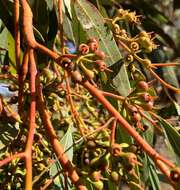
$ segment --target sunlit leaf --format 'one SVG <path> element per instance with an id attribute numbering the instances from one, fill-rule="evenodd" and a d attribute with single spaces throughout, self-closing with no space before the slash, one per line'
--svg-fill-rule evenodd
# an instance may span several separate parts
<path id="1" fill-rule="evenodd" d="M 161 126 L 165 131 L 169 141 L 175 153 L 179 156 L 180 156 L 180 135 L 173 126 L 168 123 L 162 118 L 160 118 L 159 122 Z"/>
<path id="2" fill-rule="evenodd" d="M 63 0 L 65 6 L 67 10 L 70 17 L 71 18 L 72 18 L 71 5 L 71 1 L 69 0 Z"/>
<path id="3" fill-rule="evenodd" d="M 60 143 L 63 147 L 66 154 L 67 155 L 69 160 L 72 161 L 73 155 L 73 148 L 72 144 L 73 145 L 72 130 L 72 126 L 69 126 L 69 127 L 66 133 L 61 140 Z"/>

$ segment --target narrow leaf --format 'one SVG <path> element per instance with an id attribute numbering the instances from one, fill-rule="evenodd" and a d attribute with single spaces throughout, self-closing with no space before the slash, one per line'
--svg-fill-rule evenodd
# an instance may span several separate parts
<path id="1" fill-rule="evenodd" d="M 149 179 L 152 186 L 152 189 L 155 190 L 161 190 L 160 183 L 156 170 L 156 168 L 154 164 L 150 158 L 148 157 L 149 172 Z"/>
<path id="2" fill-rule="evenodd" d="M 72 144 L 73 145 L 72 130 L 72 126 L 69 126 L 69 127 L 66 133 L 61 140 L 60 143 L 63 147 L 66 155 L 67 155 L 69 160 L 72 161 L 73 157 L 73 148 Z"/>
<path id="3" fill-rule="evenodd" d="M 164 119 L 160 118 L 159 121 L 160 125 L 164 128 L 165 131 L 169 141 L 175 153 L 180 157 L 180 135 L 173 126 L 166 122 Z"/>
<path id="4" fill-rule="evenodd" d="M 72 18 L 71 7 L 71 1 L 69 0 L 63 0 L 64 4 L 64 5 L 66 8 L 70 17 L 71 18 Z"/>

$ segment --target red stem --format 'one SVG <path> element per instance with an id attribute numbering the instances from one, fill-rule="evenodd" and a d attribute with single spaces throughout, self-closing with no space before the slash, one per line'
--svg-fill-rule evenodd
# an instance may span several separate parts
<path id="1" fill-rule="evenodd" d="M 36 109 L 36 94 L 35 96 L 36 90 L 36 86 L 35 86 L 37 70 L 36 69 L 36 65 L 34 55 L 34 50 L 32 49 L 31 48 L 29 53 L 30 63 L 30 82 L 31 100 L 29 116 L 29 127 L 28 138 L 25 151 L 26 157 L 25 156 L 26 162 L 26 178 L 25 189 L 28 190 L 32 190 L 32 149 L 34 137 L 35 130 L 36 124 L 35 125 Z"/>
<path id="2" fill-rule="evenodd" d="M 6 164 L 10 162 L 15 159 L 20 158 L 21 158 L 25 157 L 25 153 L 23 152 L 21 153 L 17 153 L 4 159 L 0 161 L 0 167 L 1 167 Z"/>

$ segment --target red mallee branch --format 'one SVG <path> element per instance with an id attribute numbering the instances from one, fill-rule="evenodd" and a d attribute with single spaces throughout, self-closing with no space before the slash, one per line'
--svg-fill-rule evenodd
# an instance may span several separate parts
<path id="1" fill-rule="evenodd" d="M 34 50 L 32 49 L 31 48 L 29 52 L 30 66 L 30 84 L 31 100 L 29 116 L 29 129 L 27 142 L 25 152 L 26 170 L 26 178 L 25 189 L 28 190 L 32 190 L 32 149 L 34 138 L 35 129 L 36 125 L 35 123 L 36 111 L 36 86 L 35 84 L 36 80 L 36 76 L 37 72 L 35 59 L 34 54 Z"/>
<path id="2" fill-rule="evenodd" d="M 20 65 L 20 38 L 19 23 L 19 0 L 14 0 L 14 20 L 15 36 L 15 48 L 16 64 L 16 68 L 19 73 Z"/>

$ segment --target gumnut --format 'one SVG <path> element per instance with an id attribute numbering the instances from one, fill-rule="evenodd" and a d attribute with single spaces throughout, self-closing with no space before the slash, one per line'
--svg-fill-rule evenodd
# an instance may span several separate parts
<path id="1" fill-rule="evenodd" d="M 111 174 L 111 178 L 113 182 L 118 183 L 120 179 L 120 176 L 118 172 L 116 171 L 112 171 Z"/>
<path id="2" fill-rule="evenodd" d="M 90 148 L 95 148 L 96 146 L 96 142 L 93 140 L 88 140 L 87 143 L 87 147 Z"/>
<path id="3" fill-rule="evenodd" d="M 99 59 L 104 60 L 106 56 L 104 52 L 100 50 L 96 50 L 94 53 Z"/>
<path id="4" fill-rule="evenodd" d="M 137 161 L 137 157 L 134 153 L 130 152 L 126 152 L 128 153 L 122 153 L 121 156 L 125 161 L 126 164 L 128 165 L 129 164 L 133 166 L 134 168 L 135 165 L 139 165 L 142 166 L 142 164 L 141 163 Z"/>
<path id="5" fill-rule="evenodd" d="M 172 169 L 170 173 L 170 176 L 172 180 L 173 181 L 177 183 L 180 182 L 180 167 L 176 167 Z"/>
<path id="6" fill-rule="evenodd" d="M 60 61 L 61 66 L 64 67 L 64 68 L 69 70 L 69 71 L 73 70 L 73 68 L 74 64 L 73 64 L 72 60 L 67 57 L 63 57 Z"/>
<path id="7" fill-rule="evenodd" d="M 103 190 L 104 186 L 103 182 L 100 180 L 98 181 L 96 181 L 92 182 L 92 183 L 96 190 Z"/>
<path id="8" fill-rule="evenodd" d="M 71 76 L 74 82 L 82 82 L 82 76 L 79 71 L 75 70 L 77 71 L 72 71 L 71 74 Z"/>
<path id="9" fill-rule="evenodd" d="M 100 171 L 95 171 L 92 173 L 91 173 L 90 177 L 92 180 L 93 181 L 98 181 L 102 179 L 101 171 L 99 170 Z"/>
<path id="10" fill-rule="evenodd" d="M 83 55 L 85 55 L 89 53 L 89 46 L 86 44 L 80 44 L 79 48 L 79 52 Z"/>
<path id="11" fill-rule="evenodd" d="M 111 145 L 113 146 L 111 147 L 113 156 L 115 156 L 116 157 L 121 155 L 122 153 L 122 149 L 120 145 L 121 144 L 114 143 L 116 144 Z"/>
<path id="12" fill-rule="evenodd" d="M 138 85 L 137 86 L 138 88 L 144 91 L 147 91 L 149 88 L 148 83 L 144 81 L 139 81 Z"/>
<path id="13" fill-rule="evenodd" d="M 89 42 L 88 44 L 91 51 L 94 52 L 99 48 L 99 44 L 97 40 L 95 38 L 91 38 L 90 37 Z"/>
<path id="14" fill-rule="evenodd" d="M 104 61 L 100 60 L 96 60 L 96 62 L 95 62 L 98 66 L 100 71 L 104 71 L 106 67 L 106 65 Z"/>

